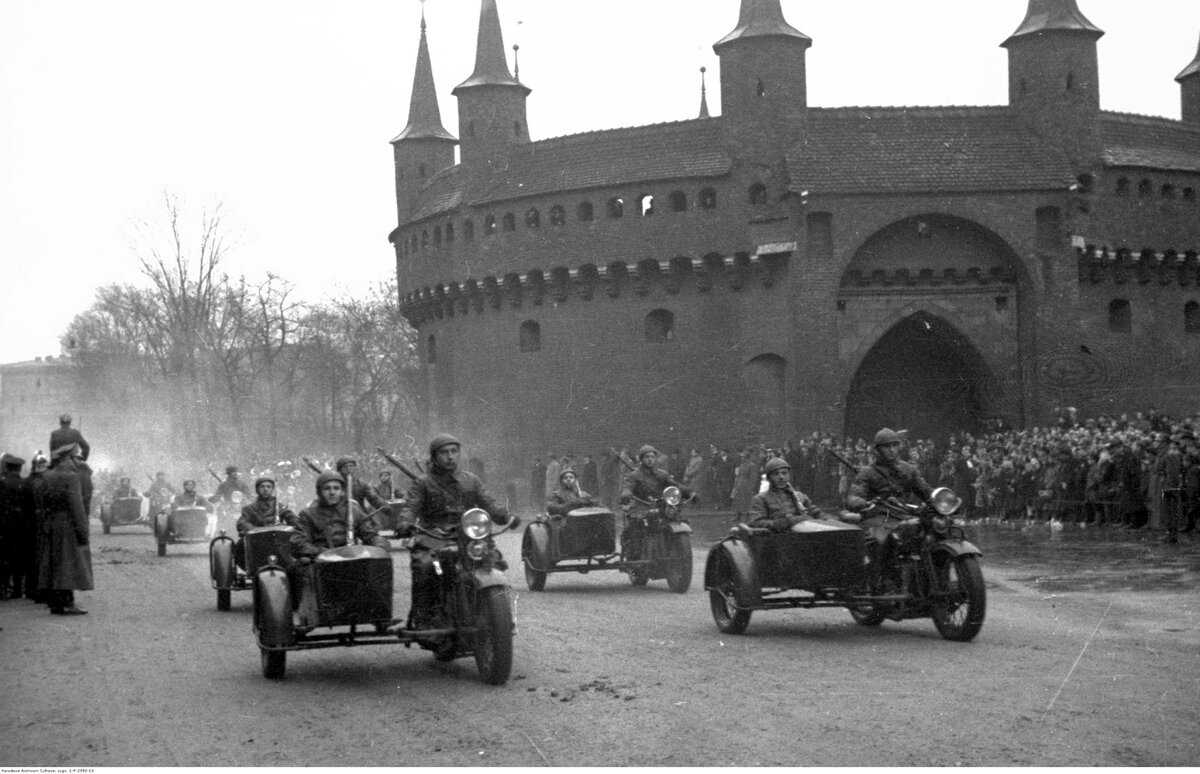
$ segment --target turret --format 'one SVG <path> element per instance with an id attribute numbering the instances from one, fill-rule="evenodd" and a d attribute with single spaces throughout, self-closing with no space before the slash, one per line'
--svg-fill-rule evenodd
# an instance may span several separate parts
<path id="1" fill-rule="evenodd" d="M 721 60 L 721 116 L 741 138 L 767 135 L 779 138 L 795 120 L 803 118 L 807 108 L 806 69 L 806 51 L 813 44 L 811 39 L 788 24 L 783 15 L 780 0 L 742 0 L 737 27 L 712 47 Z"/>
<path id="2" fill-rule="evenodd" d="M 1097 122 L 1099 114 L 1099 91 L 1097 41 L 1104 33 L 1083 16 L 1074 0 L 1029 0 L 1026 17 L 1014 33 L 1000 45 L 1008 49 L 1009 71 L 1009 103 L 1035 131 L 1062 150 L 1075 162 L 1082 165 L 1090 164 L 1097 152 Z"/>
<path id="3" fill-rule="evenodd" d="M 1192 62 L 1174 79 L 1180 84 L 1181 92 L 1181 113 L 1183 122 L 1190 125 L 1200 127 L 1200 44 L 1197 53 Z"/>
<path id="4" fill-rule="evenodd" d="M 422 12 L 420 39 L 410 104 L 408 124 L 391 142 L 393 149 L 398 217 L 402 224 L 411 213 L 418 193 L 430 176 L 454 164 L 454 147 L 457 141 L 442 125 L 427 42 L 425 18 Z"/>
<path id="5" fill-rule="evenodd" d="M 520 82 L 510 73 L 505 56 L 503 39 L 495 0 L 482 0 L 474 73 L 451 92 L 458 98 L 461 159 L 464 166 L 473 169 L 503 168 L 514 148 L 530 142 L 526 116 L 526 99 L 531 90 Z"/>

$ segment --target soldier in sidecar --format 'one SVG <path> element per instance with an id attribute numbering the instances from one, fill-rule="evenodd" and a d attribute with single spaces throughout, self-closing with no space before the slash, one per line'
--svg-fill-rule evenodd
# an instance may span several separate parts
<path id="1" fill-rule="evenodd" d="M 256 500 L 244 506 L 236 526 L 239 538 L 235 543 L 222 529 L 209 545 L 211 583 L 216 590 L 218 610 L 229 610 L 232 590 L 250 590 L 256 572 L 272 560 L 285 569 L 291 566 L 291 537 L 297 517 L 286 504 L 281 504 L 276 496 L 275 480 L 264 475 L 255 480 Z"/>
<path id="2" fill-rule="evenodd" d="M 189 479 L 183 482 L 184 491 L 173 499 L 169 509 L 153 514 L 153 530 L 157 548 L 157 555 L 161 557 L 167 555 L 167 544 L 208 542 L 215 534 L 215 521 L 212 514 L 213 508 L 203 497 L 196 492 L 196 481 Z"/>
<path id="3" fill-rule="evenodd" d="M 143 525 L 153 526 L 146 512 L 145 502 L 139 492 L 132 486 L 128 477 L 122 477 L 111 497 L 105 497 L 101 504 L 100 518 L 103 532 L 109 535 L 113 526 Z"/>

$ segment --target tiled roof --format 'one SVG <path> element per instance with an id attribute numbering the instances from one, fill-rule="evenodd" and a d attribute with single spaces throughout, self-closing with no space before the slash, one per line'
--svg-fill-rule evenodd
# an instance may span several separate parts
<path id="1" fill-rule="evenodd" d="M 1103 162 L 1109 166 L 1123 166 L 1192 172 L 1200 171 L 1200 129 L 1171 119 L 1123 113 L 1104 113 L 1100 124 L 1103 147 Z"/>
<path id="2" fill-rule="evenodd" d="M 899 193 L 1022 190 L 1065 187 L 1075 178 L 1069 163 L 1028 131 L 1008 107 L 863 108 L 811 109 L 807 135 L 789 150 L 786 157 L 793 191 L 810 190 L 815 193 Z"/>
<path id="3" fill-rule="evenodd" d="M 718 121 L 714 119 L 694 119 L 685 121 L 570 135 L 536 142 L 514 154 L 509 167 L 502 173 L 474 183 L 457 168 L 440 173 L 430 181 L 420 198 L 421 204 L 413 220 L 445 212 L 463 203 L 474 204 L 561 192 L 665 180 L 719 176 L 730 172 L 732 161 L 722 146 L 722 137 Z"/>

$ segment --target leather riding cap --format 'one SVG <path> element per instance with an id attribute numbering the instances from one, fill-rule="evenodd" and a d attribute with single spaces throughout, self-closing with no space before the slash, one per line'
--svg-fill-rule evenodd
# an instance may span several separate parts
<path id="1" fill-rule="evenodd" d="M 446 433 L 442 433 L 435 436 L 429 443 L 429 449 L 431 457 L 435 455 L 440 448 L 451 444 L 461 446 L 461 444 L 458 439 L 451 435 Z"/>
<path id="2" fill-rule="evenodd" d="M 881 445 L 896 443 L 901 443 L 902 441 L 899 434 L 889 428 L 885 427 L 878 431 L 874 438 L 873 445 L 877 447 Z"/>

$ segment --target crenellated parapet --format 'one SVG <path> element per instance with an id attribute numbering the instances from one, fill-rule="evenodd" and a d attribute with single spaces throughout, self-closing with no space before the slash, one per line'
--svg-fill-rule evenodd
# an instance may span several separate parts
<path id="1" fill-rule="evenodd" d="M 1015 268 L 1004 266 L 994 266 L 986 269 L 979 267 L 969 267 L 965 269 L 950 267 L 939 271 L 932 268 L 922 268 L 914 272 L 908 268 L 883 269 L 879 268 L 868 272 L 858 269 L 849 269 L 842 277 L 840 291 L 845 292 L 911 288 L 941 288 L 1012 285 L 1018 281 Z"/>
<path id="2" fill-rule="evenodd" d="M 1195 250 L 1179 250 L 1175 249 L 1159 250 L 1149 249 L 1135 250 L 1131 248 L 1088 245 L 1076 248 L 1079 282 L 1092 284 L 1109 283 L 1120 285 L 1128 283 L 1168 285 L 1176 284 L 1182 287 L 1200 285 L 1200 258 Z"/>
<path id="3" fill-rule="evenodd" d="M 556 305 L 573 301 L 591 301 L 599 297 L 646 296 L 658 289 L 674 296 L 690 286 L 698 293 L 708 293 L 720 287 L 740 292 L 756 286 L 770 289 L 787 268 L 789 254 L 754 255 L 739 253 L 727 256 L 711 254 L 701 258 L 681 256 L 666 260 L 645 259 L 636 263 L 612 262 L 605 265 L 586 264 L 578 267 L 557 266 L 549 270 L 533 269 L 523 273 L 511 272 L 501 276 L 492 275 L 429 286 L 401 297 L 401 310 L 412 325 L 419 326 L 426 321 L 508 308 L 539 307 L 549 302 Z"/>

